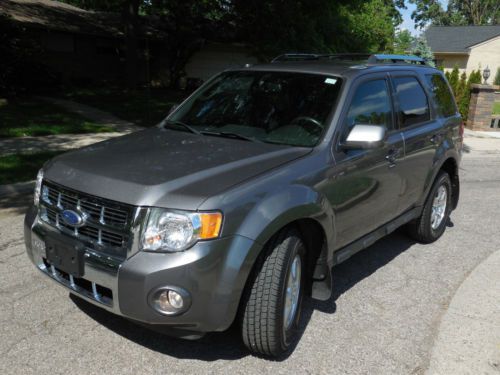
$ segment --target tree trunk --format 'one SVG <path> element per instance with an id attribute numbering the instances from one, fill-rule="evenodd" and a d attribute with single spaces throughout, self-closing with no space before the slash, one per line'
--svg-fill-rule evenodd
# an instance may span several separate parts
<path id="1" fill-rule="evenodd" d="M 126 71 L 127 85 L 132 88 L 136 87 L 138 83 L 138 13 L 140 0 L 127 0 L 125 3 L 124 15 L 125 33 L 126 55 Z"/>

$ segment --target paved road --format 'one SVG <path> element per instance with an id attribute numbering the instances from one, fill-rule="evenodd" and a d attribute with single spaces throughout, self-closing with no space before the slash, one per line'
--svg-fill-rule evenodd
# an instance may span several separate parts
<path id="1" fill-rule="evenodd" d="M 414 243 L 400 233 L 393 234 L 334 269 L 335 295 L 330 301 L 319 303 L 309 301 L 306 305 L 305 319 L 301 341 L 291 355 L 279 361 L 270 361 L 248 355 L 239 342 L 236 330 L 210 335 L 198 342 L 181 341 L 156 334 L 74 298 L 38 273 L 25 256 L 22 235 L 22 211 L 27 198 L 15 200 L 0 200 L 0 374 L 49 373 L 121 374 L 164 373 L 264 373 L 393 374 L 421 374 L 427 369 L 440 322 L 454 293 L 471 271 L 484 259 L 500 248 L 498 231 L 500 206 L 500 154 L 490 151 L 483 141 L 471 139 L 469 151 L 462 165 L 462 194 L 460 206 L 452 215 L 452 220 L 444 236 L 437 243 L 425 246 Z"/>

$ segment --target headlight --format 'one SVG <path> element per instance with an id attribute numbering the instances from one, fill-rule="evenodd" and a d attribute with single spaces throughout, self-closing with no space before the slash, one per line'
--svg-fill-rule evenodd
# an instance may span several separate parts
<path id="1" fill-rule="evenodd" d="M 43 171 L 44 170 L 40 169 L 37 175 L 35 188 L 34 193 L 34 204 L 37 205 L 39 204 L 41 189 L 42 182 L 43 178 Z"/>
<path id="2" fill-rule="evenodd" d="M 152 208 L 149 215 L 147 223 L 142 236 L 142 250 L 148 250 L 173 252 L 186 250 L 199 240 L 205 240 L 219 237 L 222 223 L 222 214 L 219 212 L 194 212 L 172 211 L 156 208 Z"/>

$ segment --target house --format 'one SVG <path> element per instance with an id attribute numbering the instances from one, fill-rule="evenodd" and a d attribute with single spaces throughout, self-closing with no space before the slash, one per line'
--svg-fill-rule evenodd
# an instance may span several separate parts
<path id="1" fill-rule="evenodd" d="M 447 70 L 453 69 L 456 65 L 462 73 L 464 71 L 468 74 L 474 70 L 483 70 L 488 66 L 491 72 L 491 77 L 488 83 L 492 83 L 493 78 L 497 70 L 500 66 L 500 25 L 492 26 L 431 26 L 426 30 L 425 35 L 427 42 L 434 54 L 438 66 L 442 66 Z"/>
<path id="2" fill-rule="evenodd" d="M 241 67 L 247 64 L 253 64 L 258 63 L 258 59 L 252 55 L 252 51 L 250 47 L 242 43 L 222 43 L 208 42 L 191 57 L 185 67 L 185 71 L 188 78 L 197 78 L 205 81 L 212 76 L 224 70 L 231 68 L 236 68 Z"/>
<path id="3" fill-rule="evenodd" d="M 94 82 L 123 80 L 126 74 L 124 33 L 120 14 L 116 13 L 88 11 L 68 4 L 50 0 L 1 0 L 0 5 L 0 14 L 2 22 L 8 22 L 12 25 L 17 25 L 21 31 L 21 37 L 30 42 L 38 52 L 32 67 L 44 66 L 39 75 L 51 76 L 55 85 L 63 83 L 80 84 L 88 84 Z M 139 49 L 144 50 L 146 45 L 151 49 L 161 50 L 161 42 L 164 35 L 160 30 L 154 27 L 154 23 L 149 20 L 140 24 Z M 144 64 L 139 64 L 139 81 L 145 81 L 147 72 Z M 140 54 L 141 57 L 144 63 L 144 54 Z M 34 77 L 36 72 L 32 72 Z"/>
<path id="4" fill-rule="evenodd" d="M 126 53 L 124 29 L 120 13 L 89 11 L 67 4 L 51 0 L 0 0 L 0 31 L 4 22 L 19 26 L 22 31 L 22 37 L 36 47 L 37 53 L 36 60 L 27 64 L 32 72 L 23 71 L 22 76 L 31 82 L 40 78 L 38 86 L 43 87 L 67 84 L 78 86 L 104 82 L 119 83 L 125 81 L 126 73 Z M 166 46 L 168 36 L 162 27 L 160 18 L 152 16 L 141 16 L 140 21 L 138 39 L 138 62 L 137 81 L 143 83 L 149 81 L 158 84 L 168 84 L 169 58 Z M 226 40 L 222 43 L 213 41 L 201 43 L 201 49 L 192 56 L 184 69 L 187 77 L 205 80 L 214 74 L 229 68 L 256 62 L 250 55 L 250 49 L 241 44 L 236 44 Z"/>

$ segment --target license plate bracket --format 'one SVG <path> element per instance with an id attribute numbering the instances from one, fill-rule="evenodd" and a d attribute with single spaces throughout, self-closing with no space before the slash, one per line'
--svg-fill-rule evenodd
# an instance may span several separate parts
<path id="1" fill-rule="evenodd" d="M 80 278 L 84 276 L 84 260 L 85 248 L 83 244 L 66 241 L 57 238 L 45 237 L 46 255 L 48 263 L 72 276 Z"/>

